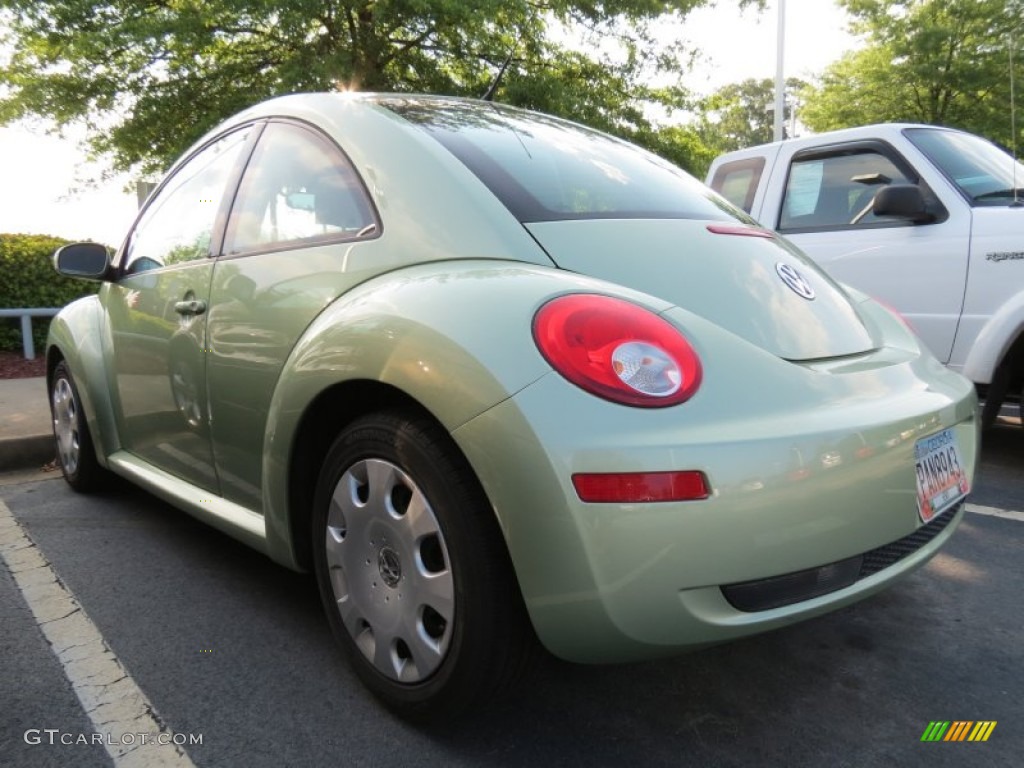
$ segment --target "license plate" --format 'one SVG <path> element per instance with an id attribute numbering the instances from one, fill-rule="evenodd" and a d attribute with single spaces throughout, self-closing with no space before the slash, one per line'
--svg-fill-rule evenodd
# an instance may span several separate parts
<path id="1" fill-rule="evenodd" d="M 968 480 L 953 428 L 919 440 L 915 445 L 915 454 L 918 510 L 921 521 L 926 523 L 966 496 L 969 489 Z"/>

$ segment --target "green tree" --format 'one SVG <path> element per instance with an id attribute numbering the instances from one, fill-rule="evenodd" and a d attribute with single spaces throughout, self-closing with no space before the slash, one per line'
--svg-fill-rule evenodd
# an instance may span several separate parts
<path id="1" fill-rule="evenodd" d="M 1017 0 L 839 0 L 854 19 L 850 27 L 867 41 L 865 48 L 849 53 L 826 70 L 818 87 L 805 89 L 801 120 L 812 129 L 821 131 L 877 122 L 917 122 L 958 127 L 1010 144 L 1009 44 L 1015 38 L 1018 64 L 1024 32 L 1024 4 Z"/>
<path id="2" fill-rule="evenodd" d="M 700 116 L 696 125 L 698 135 L 704 143 L 718 154 L 773 141 L 774 125 L 774 81 L 770 79 L 748 79 L 741 82 L 726 85 L 699 102 L 698 111 Z M 786 93 L 791 95 L 802 91 L 808 84 L 797 78 L 789 78 L 786 82 Z M 787 110 L 785 117 L 787 124 L 791 114 Z"/>
<path id="3" fill-rule="evenodd" d="M 282 93 L 342 88 L 480 96 L 507 58 L 512 57 L 498 99 L 571 117 L 629 138 L 654 140 L 658 131 L 648 116 L 650 103 L 672 110 L 685 102 L 678 78 L 684 69 L 682 48 L 654 49 L 651 27 L 666 18 L 679 18 L 707 0 L 0 0 L 0 19 L 8 22 L 0 42 L 13 52 L 0 71 L 0 124 L 35 115 L 59 124 L 84 123 L 89 129 L 90 145 L 97 154 L 109 156 L 116 171 L 141 166 L 147 173 L 160 169 L 218 121 L 248 105 Z M 668 88 L 650 88 L 640 76 L 676 74 Z M 566 28 L 581 36 L 585 45 L 569 46 Z M 736 0 L 741 6 L 762 0 Z"/>

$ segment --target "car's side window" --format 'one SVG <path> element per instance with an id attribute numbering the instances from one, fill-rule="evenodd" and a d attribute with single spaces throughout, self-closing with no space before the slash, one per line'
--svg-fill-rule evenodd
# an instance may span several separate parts
<path id="1" fill-rule="evenodd" d="M 916 183 L 887 156 L 881 152 L 870 148 L 836 150 L 832 155 L 815 152 L 803 156 L 797 155 L 791 164 L 777 230 L 784 232 L 862 228 L 882 224 L 909 224 L 909 222 L 876 217 L 872 212 L 872 202 L 879 189 L 890 184 L 911 184 Z"/>
<path id="2" fill-rule="evenodd" d="M 268 124 L 257 144 L 243 177 L 229 223 L 224 248 L 225 254 L 236 254 L 309 243 L 318 240 L 341 240 L 374 235 L 379 228 L 368 194 L 350 162 L 337 146 L 311 129 L 293 123 L 275 122 Z"/>
<path id="3" fill-rule="evenodd" d="M 746 212 L 751 213 L 754 197 L 760 181 L 765 164 L 765 157 L 751 157 L 723 164 L 716 171 L 711 184 L 712 189 L 721 194 L 729 201 Z"/>
<path id="4" fill-rule="evenodd" d="M 246 127 L 222 137 L 201 150 L 175 172 L 150 202 L 133 231 L 124 262 L 124 269 L 128 274 L 209 257 L 218 213 L 226 187 L 251 129 Z"/>

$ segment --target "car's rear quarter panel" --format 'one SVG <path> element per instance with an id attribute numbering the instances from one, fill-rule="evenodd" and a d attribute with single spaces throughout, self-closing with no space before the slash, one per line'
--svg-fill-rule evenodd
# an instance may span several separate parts
<path id="1" fill-rule="evenodd" d="M 318 316 L 291 353 L 271 400 L 263 446 L 263 496 L 268 536 L 275 559 L 292 564 L 302 543 L 293 541 L 293 516 L 305 514 L 291 503 L 289 496 L 290 470 L 305 416 L 322 397 L 329 397 L 336 388 L 352 382 L 376 382 L 401 392 L 451 431 L 512 396 L 551 370 L 532 340 L 532 320 L 537 309 L 552 297 L 574 291 L 616 293 L 663 311 L 669 304 L 603 282 L 549 267 L 488 260 L 461 260 L 418 265 L 382 275 L 352 290 Z"/>
<path id="2" fill-rule="evenodd" d="M 692 401 L 666 410 L 637 410 L 586 396 L 553 372 L 454 433 L 478 473 L 499 515 L 535 626 L 549 649 L 572 660 L 593 661 L 658 655 L 763 629 L 825 611 L 879 585 L 912 562 L 894 568 L 884 577 L 828 597 L 761 615 L 739 614 L 720 598 L 714 622 L 695 615 L 682 598 L 686 591 L 763 578 L 835 562 L 900 539 L 917 529 L 914 441 L 947 427 L 954 427 L 971 474 L 976 462 L 975 398 L 968 383 L 929 358 L 887 348 L 837 370 L 783 362 L 677 308 L 664 314 L 687 330 L 705 364 L 705 380 Z M 706 501 L 634 505 L 582 504 L 571 486 L 572 473 L 689 470 L 705 471 L 713 491 Z"/>

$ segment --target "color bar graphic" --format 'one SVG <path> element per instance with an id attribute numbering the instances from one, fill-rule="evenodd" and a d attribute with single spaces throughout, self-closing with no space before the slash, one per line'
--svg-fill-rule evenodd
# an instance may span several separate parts
<path id="1" fill-rule="evenodd" d="M 998 721 L 979 721 L 968 738 L 969 741 L 987 741 Z"/>
<path id="2" fill-rule="evenodd" d="M 966 741 L 979 742 L 988 741 L 998 721 L 930 721 L 919 741 L 926 742 L 936 742 L 940 741 L 953 742 L 959 742 Z"/>
<path id="3" fill-rule="evenodd" d="M 945 734 L 950 725 L 950 721 L 931 721 L 920 738 L 922 742 L 940 741 Z"/>

